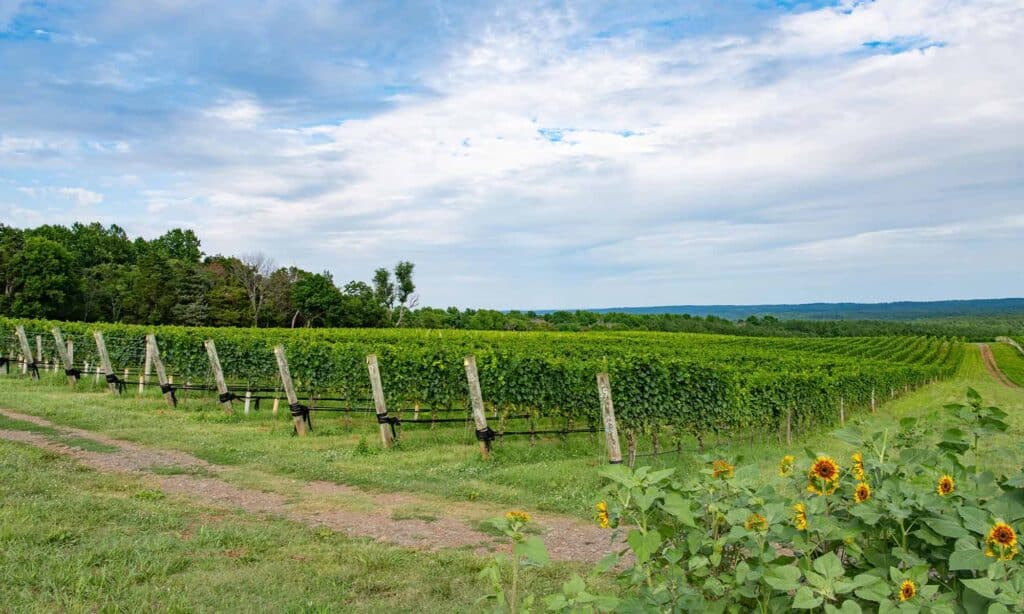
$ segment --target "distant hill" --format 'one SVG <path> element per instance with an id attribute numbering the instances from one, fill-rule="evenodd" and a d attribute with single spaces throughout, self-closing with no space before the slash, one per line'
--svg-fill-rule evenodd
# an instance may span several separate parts
<path id="1" fill-rule="evenodd" d="M 981 299 L 934 301 L 906 301 L 886 303 L 824 303 L 757 305 L 682 305 L 639 307 L 620 307 L 589 309 L 584 310 L 600 313 L 661 314 L 688 314 L 702 317 L 711 315 L 731 320 L 745 319 L 749 316 L 771 316 L 781 319 L 830 320 L 883 320 L 904 321 L 937 318 L 974 317 L 1024 314 L 1024 298 L 1003 298 L 999 299 Z"/>

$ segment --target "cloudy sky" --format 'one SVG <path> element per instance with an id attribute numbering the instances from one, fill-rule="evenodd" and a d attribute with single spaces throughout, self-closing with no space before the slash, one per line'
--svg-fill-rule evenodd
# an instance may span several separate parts
<path id="1" fill-rule="evenodd" d="M 1012 296 L 1024 294 L 1024 3 L 1020 0 L 669 1 L 621 2 L 288 1 L 234 2 L 191 0 L 63 2 L 0 0 L 0 222 L 18 226 L 98 220 L 150 238 L 175 225 L 197 230 L 208 253 L 266 252 L 280 263 L 333 272 L 338 281 L 369 277 L 374 267 L 408 258 L 416 263 L 423 304 L 505 308 L 924 299 Z"/>

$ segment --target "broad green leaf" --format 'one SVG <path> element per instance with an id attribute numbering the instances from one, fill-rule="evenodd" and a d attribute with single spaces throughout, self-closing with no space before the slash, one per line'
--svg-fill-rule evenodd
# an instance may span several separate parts
<path id="1" fill-rule="evenodd" d="M 799 569 L 794 566 L 788 565 L 774 565 L 768 567 L 762 577 L 765 583 L 773 589 L 781 591 L 789 591 L 797 588 L 800 584 L 801 573 Z"/>
<path id="2" fill-rule="evenodd" d="M 693 528 L 697 526 L 693 516 L 692 505 L 691 501 L 674 492 L 670 492 L 666 494 L 661 506 L 665 511 L 686 526 Z"/>
<path id="3" fill-rule="evenodd" d="M 793 609 L 812 609 L 820 606 L 823 601 L 821 596 L 814 593 L 809 587 L 802 586 L 796 591 L 792 605 Z"/>
<path id="4" fill-rule="evenodd" d="M 543 540 L 537 536 L 530 536 L 525 540 L 514 545 L 513 551 L 516 556 L 524 557 L 532 563 L 539 566 L 549 563 L 549 557 Z"/>
<path id="5" fill-rule="evenodd" d="M 980 570 L 987 569 L 994 559 L 985 556 L 981 550 L 973 549 L 967 550 L 958 550 L 952 553 L 949 559 L 949 568 L 954 571 L 969 570 Z"/>
<path id="6" fill-rule="evenodd" d="M 996 599 L 996 586 L 990 578 L 974 578 L 972 579 L 960 579 L 961 583 L 976 593 L 988 599 Z"/>
<path id="7" fill-rule="evenodd" d="M 645 534 L 637 529 L 632 529 L 627 536 L 627 542 L 633 551 L 638 561 L 642 563 L 648 561 L 657 550 L 661 544 L 661 536 L 657 530 L 652 530 Z"/>
<path id="8" fill-rule="evenodd" d="M 942 518 L 931 518 L 924 521 L 927 526 L 940 535 L 947 537 L 954 538 L 966 537 L 971 534 L 958 523 L 948 519 Z"/>

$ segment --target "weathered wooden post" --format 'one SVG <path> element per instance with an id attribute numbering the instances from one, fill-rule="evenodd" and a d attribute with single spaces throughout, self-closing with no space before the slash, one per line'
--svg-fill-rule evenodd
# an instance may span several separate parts
<path id="1" fill-rule="evenodd" d="M 177 403 L 176 396 L 174 392 L 173 383 L 168 377 L 163 363 L 159 353 L 159 350 L 155 334 L 148 334 L 146 337 L 147 350 L 151 361 L 156 373 L 162 392 L 169 407 L 174 408 Z"/>
<path id="2" fill-rule="evenodd" d="M 307 423 L 309 419 L 309 408 L 300 404 L 293 384 L 283 346 L 279 345 L 274 347 L 274 352 L 278 363 L 281 380 L 288 400 L 293 418 L 296 434 L 301 437 L 305 436 L 307 432 Z"/>
<path id="3" fill-rule="evenodd" d="M 844 397 L 841 396 L 839 406 L 839 417 L 841 425 L 845 425 L 845 414 Z"/>
<path id="4" fill-rule="evenodd" d="M 489 458 L 492 443 L 495 438 L 495 433 L 488 427 L 487 423 L 475 356 L 465 356 L 464 363 L 468 385 L 472 411 L 476 429 L 476 436 L 479 442 L 482 456 L 485 459 Z"/>
<path id="5" fill-rule="evenodd" d="M 214 376 L 219 396 L 219 401 L 226 413 L 233 413 L 232 400 L 236 396 L 228 390 L 219 359 L 213 339 L 206 339 L 204 343 Z"/>
<path id="6" fill-rule="evenodd" d="M 72 360 L 68 351 L 68 345 L 66 345 L 59 327 L 53 327 L 52 332 L 57 350 L 60 356 L 69 385 L 74 386 L 77 382 L 80 373 L 74 369 Z"/>
<path id="7" fill-rule="evenodd" d="M 622 457 L 610 386 L 608 373 L 598 373 L 596 377 L 604 427 L 607 452 L 610 464 L 621 464 Z"/>
<path id="8" fill-rule="evenodd" d="M 39 380 L 38 368 L 33 358 L 33 354 L 26 335 L 24 327 L 19 325 L 15 328 L 23 356 L 23 373 L 31 372 L 34 379 Z"/>
<path id="9" fill-rule="evenodd" d="M 73 338 L 68 337 L 66 341 L 66 348 L 68 359 L 73 366 L 75 362 L 74 359 L 74 345 Z"/>
<path id="10" fill-rule="evenodd" d="M 120 388 L 119 381 L 116 374 L 113 369 L 102 332 L 97 330 L 93 333 L 102 367 L 106 380 L 111 391 L 116 394 L 120 394 Z"/>
<path id="11" fill-rule="evenodd" d="M 251 391 L 247 390 L 245 394 L 244 401 L 244 415 L 248 415 L 250 411 L 251 397 Z"/>
<path id="12" fill-rule="evenodd" d="M 377 356 L 374 354 L 366 355 L 366 361 L 370 380 L 373 399 L 381 437 L 384 448 L 390 448 L 393 444 L 392 424 L 396 423 L 389 418 L 384 395 L 380 374 Z"/>
<path id="13" fill-rule="evenodd" d="M 148 383 L 148 379 L 152 370 L 151 349 L 147 339 L 145 347 L 145 354 L 143 370 L 140 374 L 138 386 L 138 396 L 143 396 L 145 387 Z"/>
<path id="14" fill-rule="evenodd" d="M 43 363 L 42 339 L 42 335 L 36 335 L 35 338 L 36 343 L 35 364 Z"/>
<path id="15" fill-rule="evenodd" d="M 870 405 L 870 410 L 873 415 L 876 411 L 875 389 L 873 386 L 871 390 Z"/>

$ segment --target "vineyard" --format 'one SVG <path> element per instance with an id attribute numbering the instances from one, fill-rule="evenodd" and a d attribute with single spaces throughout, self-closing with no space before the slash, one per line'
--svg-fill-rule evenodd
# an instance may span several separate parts
<path id="1" fill-rule="evenodd" d="M 665 333 L 525 333 L 360 329 L 249 329 L 154 327 L 0 319 L 5 341 L 4 353 L 14 364 L 21 353 L 14 329 L 23 325 L 40 362 L 59 364 L 52 329 L 57 325 L 74 344 L 74 367 L 85 374 L 96 372 L 99 359 L 91 332 L 104 333 L 114 373 L 142 380 L 146 333 L 155 333 L 167 372 L 179 388 L 215 391 L 204 339 L 214 339 L 229 389 L 239 397 L 247 391 L 257 399 L 281 396 L 281 383 L 272 347 L 283 344 L 298 393 L 322 411 L 366 411 L 372 397 L 365 356 L 376 353 L 388 408 L 422 410 L 432 423 L 445 421 L 444 412 L 468 413 L 468 387 L 462 367 L 464 356 L 475 355 L 485 406 L 504 424 L 510 420 L 529 420 L 533 433 L 539 428 L 599 430 L 601 419 L 595 373 L 609 373 L 618 424 L 631 438 L 634 432 L 656 432 L 665 427 L 694 436 L 748 432 L 778 432 L 784 422 L 797 429 L 838 422 L 841 411 L 872 408 L 877 399 L 889 399 L 927 382 L 951 376 L 964 354 L 963 344 L 956 340 L 925 337 L 820 338 L 761 338 Z"/>

